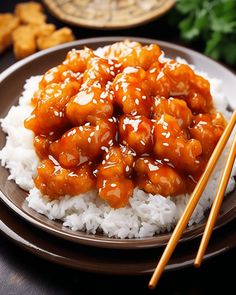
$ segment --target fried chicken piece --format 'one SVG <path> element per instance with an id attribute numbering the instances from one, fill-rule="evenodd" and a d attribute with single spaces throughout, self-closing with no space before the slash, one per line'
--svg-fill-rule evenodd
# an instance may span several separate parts
<path id="1" fill-rule="evenodd" d="M 155 97 L 155 102 L 153 108 L 153 116 L 152 114 L 153 119 L 158 119 L 160 118 L 162 114 L 168 114 L 172 116 L 177 119 L 178 123 L 181 128 L 186 128 L 192 123 L 193 115 L 190 108 L 188 108 L 187 104 L 184 100 L 171 97 L 168 100 L 164 97 Z"/>
<path id="2" fill-rule="evenodd" d="M 16 5 L 15 12 L 15 14 L 19 17 L 21 22 L 25 24 L 35 24 L 39 25 L 45 23 L 46 19 L 46 15 L 43 12 L 43 6 L 39 3 L 31 1 L 31 2 L 20 3 Z"/>
<path id="3" fill-rule="evenodd" d="M 93 57 L 89 59 L 87 63 L 87 67 L 84 73 L 84 87 L 89 86 L 90 86 L 94 83 L 98 83 L 98 81 L 100 85 L 105 86 L 106 85 L 108 81 L 112 81 L 117 74 L 121 71 L 121 66 L 114 60 L 109 60 L 98 57 Z"/>
<path id="4" fill-rule="evenodd" d="M 13 47 L 15 56 L 17 59 L 21 59 L 26 57 L 36 52 L 36 47 L 35 34 L 31 27 L 26 25 L 21 25 L 23 26 L 19 26 L 13 33 L 13 37 L 12 35 L 13 41 Z"/>
<path id="5" fill-rule="evenodd" d="M 40 36 L 37 40 L 37 45 L 40 51 L 41 50 L 46 49 L 57 45 L 75 40 L 75 38 L 72 32 L 72 30 L 66 27 L 57 30 L 50 35 L 48 36 Z"/>
<path id="6" fill-rule="evenodd" d="M 224 130 L 226 125 L 226 122 L 222 114 L 217 112 L 218 113 L 212 114 L 200 114 L 194 117 L 193 125 L 190 129 L 190 133 L 192 137 L 200 142 L 202 146 L 203 151 L 203 155 L 208 159 L 212 153 Z"/>
<path id="7" fill-rule="evenodd" d="M 42 91 L 38 93 L 39 97 L 33 99 L 37 103 L 30 117 L 25 120 L 25 127 L 31 130 L 36 134 L 46 134 L 52 131 L 57 130 L 64 129 L 68 125 L 68 121 L 65 115 L 65 109 L 66 105 L 72 96 L 74 96 L 78 91 L 80 87 L 80 82 L 74 81 L 67 78 L 64 82 L 58 83 L 53 83 L 46 86 Z"/>
<path id="8" fill-rule="evenodd" d="M 36 186 L 44 195 L 48 195 L 52 199 L 56 199 L 67 194 L 70 195 L 76 195 L 87 192 L 95 188 L 96 182 L 92 172 L 91 166 L 87 163 L 79 166 L 72 170 L 65 169 L 60 166 L 51 156 L 50 159 L 46 159 L 42 161 L 38 168 L 38 174 L 34 180 Z"/>
<path id="9" fill-rule="evenodd" d="M 198 158 L 202 153 L 202 147 L 200 141 L 193 139 L 188 139 L 185 134 L 184 130 L 180 128 L 177 119 L 167 114 L 163 114 L 160 118 L 154 125 L 154 149 L 153 151 L 157 158 L 161 159 L 170 164 L 170 163 L 179 169 L 189 173 L 194 172 L 199 169 L 199 163 Z"/>
<path id="10" fill-rule="evenodd" d="M 152 150 L 153 144 L 152 132 L 153 126 L 151 120 L 150 120 L 144 116 L 143 116 L 122 115 L 119 120 L 119 139 L 122 143 L 123 144 L 128 146 L 138 154 L 142 154 L 150 152 Z"/>
<path id="11" fill-rule="evenodd" d="M 116 59 L 119 61 L 118 62 L 122 63 L 124 67 L 130 66 L 133 67 L 139 66 L 146 70 L 158 59 L 161 54 L 161 51 L 159 46 L 155 44 L 152 44 L 144 46 L 137 42 L 131 42 L 127 40 L 123 41 L 125 42 L 118 42 L 111 45 L 106 46 L 103 51 L 104 52 L 104 56 L 108 58 Z"/>
<path id="12" fill-rule="evenodd" d="M 56 26 L 53 24 L 49 24 L 43 23 L 45 24 L 35 25 L 30 25 L 32 29 L 33 31 L 34 29 L 35 37 L 37 38 L 51 35 L 56 29 Z"/>
<path id="13" fill-rule="evenodd" d="M 208 81 L 194 72 L 189 65 L 177 63 L 174 59 L 162 64 L 156 62 L 149 70 L 147 76 L 150 82 L 152 91 L 152 95 L 157 96 L 163 96 L 168 99 L 171 96 L 176 97 L 174 98 L 184 99 L 189 107 L 193 113 L 207 113 L 212 111 L 213 106 L 212 101 L 212 97 L 210 91 L 210 85 Z"/>
<path id="14" fill-rule="evenodd" d="M 126 67 L 123 72 L 117 75 L 113 81 L 112 88 L 114 92 L 115 98 L 115 102 L 122 108 L 123 112 L 127 114 L 138 115 L 143 115 L 149 117 L 150 113 L 150 109 L 152 104 L 152 100 L 150 96 L 150 86 L 147 80 L 146 73 L 142 68 Z"/>
<path id="15" fill-rule="evenodd" d="M 5 14 L 0 14 L 0 53 L 2 52 L 12 44 L 12 32 L 18 27 L 19 23 L 19 18 L 10 13 L 3 13 Z"/>
<path id="16" fill-rule="evenodd" d="M 134 158 L 130 150 L 126 148 L 116 147 L 112 147 L 105 153 L 103 162 L 98 166 L 97 179 L 97 187 L 99 190 L 99 197 L 107 202 L 113 208 L 118 208 L 125 207 L 127 204 L 129 199 L 132 195 L 134 187 L 133 181 L 129 179 L 130 173 L 131 175 L 134 159 Z"/>
<path id="17" fill-rule="evenodd" d="M 160 194 L 164 196 L 176 196 L 176 195 L 188 192 L 189 189 L 185 178 L 175 169 L 164 164 L 160 161 L 156 161 L 148 157 L 143 157 L 136 160 L 134 169 L 137 175 L 137 184 L 140 189 L 142 189 L 148 193 L 155 194 Z M 190 179 L 189 182 L 190 185 Z"/>
<path id="18" fill-rule="evenodd" d="M 50 145 L 50 153 L 55 157 L 62 167 L 67 168 L 71 168 L 79 165 L 85 162 L 90 161 L 95 161 L 103 152 L 103 150 L 110 146 L 114 142 L 116 129 L 114 123 L 107 121 L 109 120 L 96 119 L 93 125 L 89 124 L 73 128 L 64 133 L 62 137 L 58 140 L 54 142 Z"/>
<path id="19" fill-rule="evenodd" d="M 94 86 L 91 86 L 84 90 L 82 90 L 73 97 L 71 98 L 66 107 L 66 113 L 67 117 L 73 125 L 82 125 L 89 121 L 89 118 L 94 117 L 104 118 L 108 118 L 112 116 L 113 112 L 112 95 L 102 88 L 98 88 Z M 105 97 L 103 98 L 100 97 Z"/>
<path id="20" fill-rule="evenodd" d="M 63 63 L 63 65 L 64 65 L 74 72 L 81 72 L 81 73 L 85 71 L 87 67 L 88 60 L 95 56 L 93 50 L 89 48 L 85 47 L 84 49 L 79 50 L 73 49 L 68 52 L 66 58 Z"/>

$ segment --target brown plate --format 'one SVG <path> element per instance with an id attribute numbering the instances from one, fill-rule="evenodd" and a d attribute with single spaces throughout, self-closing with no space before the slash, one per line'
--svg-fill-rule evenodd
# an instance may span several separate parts
<path id="1" fill-rule="evenodd" d="M 157 262 L 160 258 L 164 248 L 149 249 L 131 250 L 108 249 L 96 248 L 77 244 L 64 240 L 58 238 L 36 228 L 16 215 L 15 213 L 0 201 L 0 230 L 8 237 L 19 246 L 39 257 L 64 266 L 84 271 L 117 275 L 144 275 L 153 273 Z M 215 256 L 223 253 L 236 246 L 236 220 L 234 220 L 223 227 L 214 231 L 209 245 L 204 257 L 204 261 Z M 195 239 L 184 243 L 179 244 L 164 271 L 172 271 L 192 266 L 200 239 Z"/>
<path id="2" fill-rule="evenodd" d="M 75 232 L 67 228 L 62 227 L 61 222 L 51 220 L 27 207 L 25 199 L 27 194 L 21 189 L 14 182 L 7 179 L 9 174 L 6 168 L 0 167 L 0 197 L 9 207 L 23 218 L 39 228 L 65 239 L 82 244 L 99 247 L 125 249 L 138 249 L 164 246 L 170 238 L 170 233 L 164 233 L 151 238 L 135 239 L 121 239 L 107 238 L 100 234 L 93 235 L 84 233 L 79 231 Z M 105 38 L 99 38 L 87 39 L 66 44 L 37 53 L 15 64 L 0 75 L 0 93 L 5 95 L 1 96 L 0 105 L 0 117 L 4 117 L 12 105 L 16 104 L 21 93 L 25 80 L 33 75 L 43 74 L 48 69 L 60 63 L 64 59 L 67 52 L 72 48 L 80 48 L 86 45 L 94 49 L 124 39 L 124 37 L 107 37 Z M 224 81 L 223 86 L 223 90 L 234 109 L 236 104 L 231 95 L 236 93 L 236 76 L 224 67 L 212 60 L 194 51 L 175 45 L 160 41 L 138 38 L 130 38 L 128 39 L 140 41 L 144 44 L 153 43 L 158 43 L 165 52 L 167 56 L 174 58 L 178 56 L 185 58 L 190 64 L 195 64 L 197 68 L 209 73 L 210 76 L 218 78 Z M 220 215 L 219 215 L 216 227 L 222 226 L 236 217 L 236 200 L 234 191 L 224 201 Z M 184 241 L 192 239 L 200 235 L 203 231 L 205 220 L 198 224 L 186 229 L 181 240 Z M 5 135 L 1 129 L 0 134 L 0 149 L 5 145 Z"/>

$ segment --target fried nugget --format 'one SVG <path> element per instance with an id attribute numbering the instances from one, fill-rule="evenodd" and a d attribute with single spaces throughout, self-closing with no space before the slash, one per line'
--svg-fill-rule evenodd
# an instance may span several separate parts
<path id="1" fill-rule="evenodd" d="M 52 33 L 51 35 L 47 36 L 42 36 L 37 39 L 37 45 L 40 50 L 42 50 L 51 47 L 56 46 L 56 45 L 68 42 L 75 40 L 75 38 L 70 28 L 64 27 Z"/>
<path id="2" fill-rule="evenodd" d="M 33 31 L 30 25 L 20 25 L 13 33 L 13 46 L 15 57 L 18 59 L 20 59 L 30 55 L 36 52 L 36 41 L 34 29 Z"/>
<path id="3" fill-rule="evenodd" d="M 17 4 L 15 10 L 15 14 L 19 17 L 21 22 L 25 24 L 41 24 L 45 23 L 46 19 L 46 15 L 44 14 L 43 13 L 43 6 L 39 3 L 31 1 L 29 2 L 21 3 Z"/>
<path id="4" fill-rule="evenodd" d="M 56 29 L 56 26 L 53 24 L 48 24 L 44 23 L 46 24 L 36 25 L 31 25 L 33 31 L 34 31 L 36 38 L 44 36 L 48 36 L 52 34 Z"/>
<path id="5" fill-rule="evenodd" d="M 0 14 L 0 53 L 2 52 L 8 47 L 12 44 L 12 32 L 18 27 L 19 23 L 19 18 L 10 13 L 3 13 L 5 14 Z"/>

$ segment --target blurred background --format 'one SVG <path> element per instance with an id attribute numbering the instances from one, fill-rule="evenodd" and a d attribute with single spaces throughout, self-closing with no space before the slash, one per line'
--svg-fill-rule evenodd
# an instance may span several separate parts
<path id="1" fill-rule="evenodd" d="M 24 1 L 10 0 L 6 1 L 0 0 L 0 59 L 4 58 L 5 63 L 0 66 L 1 71 L 8 66 L 8 62 L 22 58 L 38 50 L 50 47 L 76 39 L 103 36 L 136 36 L 168 41 L 172 43 L 186 46 L 203 53 L 234 68 L 236 64 L 236 0 L 164 0 L 63 0 Z M 23 26 L 36 27 L 46 23 L 48 28 L 40 30 L 47 36 L 37 37 L 35 48 L 19 54 L 16 53 L 15 44 L 19 38 L 26 43 L 28 38 L 24 41 L 24 34 L 28 28 L 21 29 L 21 35 L 14 32 Z M 8 17 L 7 21 L 1 18 L 5 13 L 12 13 L 11 17 L 17 18 L 18 25 L 13 25 L 13 20 Z"/>

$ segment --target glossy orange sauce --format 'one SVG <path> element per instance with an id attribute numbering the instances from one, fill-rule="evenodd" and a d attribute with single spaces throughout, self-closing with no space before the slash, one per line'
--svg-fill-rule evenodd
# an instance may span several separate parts
<path id="1" fill-rule="evenodd" d="M 30 117 L 25 120 L 25 127 L 33 131 L 35 135 L 34 145 L 41 162 L 34 180 L 37 188 L 45 195 L 53 199 L 67 194 L 71 196 L 97 189 L 100 198 L 108 202 L 111 207 L 118 208 L 125 206 L 132 195 L 134 187 L 138 187 L 149 193 L 170 196 L 191 192 L 202 173 L 211 154 L 225 127 L 226 122 L 222 115 L 215 110 L 212 101 L 209 82 L 195 73 L 188 65 L 178 63 L 174 60 L 163 61 L 161 49 L 156 45 L 141 46 L 138 42 L 126 42 L 109 45 L 104 50 L 104 58 L 99 57 L 92 49 L 73 50 L 68 53 L 64 62 L 45 73 L 32 100 L 34 109 Z"/>

